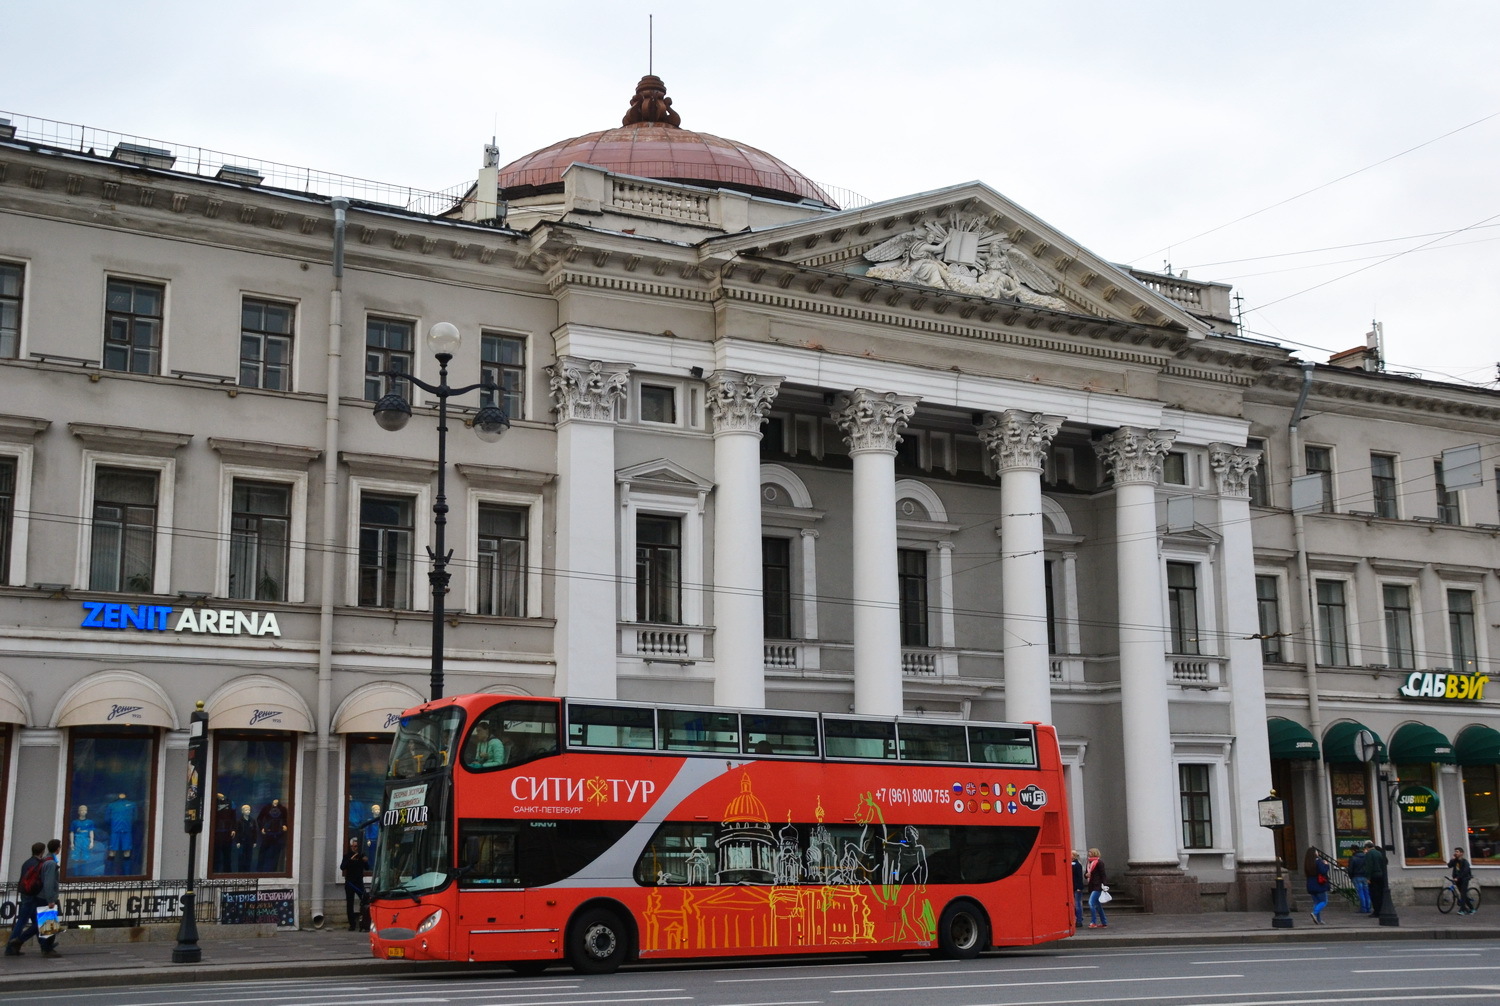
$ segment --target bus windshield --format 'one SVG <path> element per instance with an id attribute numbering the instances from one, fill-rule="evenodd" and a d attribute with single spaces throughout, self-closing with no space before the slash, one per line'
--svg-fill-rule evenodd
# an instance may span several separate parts
<path id="1" fill-rule="evenodd" d="M 455 706 L 404 717 L 393 743 L 387 778 L 391 780 L 405 779 L 440 770 L 448 766 L 450 753 L 454 749 L 457 735 L 464 721 L 464 710 Z"/>
<path id="2" fill-rule="evenodd" d="M 440 889 L 450 880 L 450 810 L 451 790 L 450 757 L 466 715 L 460 707 L 449 707 L 404 717 L 393 743 L 374 865 L 373 889 L 376 896 L 414 896 Z"/>

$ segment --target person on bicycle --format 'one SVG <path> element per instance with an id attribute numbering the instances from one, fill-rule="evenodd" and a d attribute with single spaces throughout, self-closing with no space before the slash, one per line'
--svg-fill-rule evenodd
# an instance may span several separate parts
<path id="1" fill-rule="evenodd" d="M 1454 849 L 1454 855 L 1447 865 L 1451 876 L 1451 880 L 1457 891 L 1459 900 L 1459 915 L 1472 915 L 1474 910 L 1471 904 L 1468 891 L 1472 881 L 1472 869 L 1463 848 L 1459 847 Z"/>

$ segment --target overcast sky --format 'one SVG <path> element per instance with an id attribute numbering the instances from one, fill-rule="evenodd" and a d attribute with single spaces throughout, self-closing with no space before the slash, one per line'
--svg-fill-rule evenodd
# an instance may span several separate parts
<path id="1" fill-rule="evenodd" d="M 819 181 L 879 200 L 979 179 L 1108 260 L 1229 282 L 1244 296 L 1246 334 L 1280 341 L 1312 360 L 1361 344 L 1373 318 L 1384 322 L 1388 368 L 1496 388 L 1500 329 L 1500 2 L 1471 0 L 1446 3 L 1304 0 L 977 3 L 573 0 L 552 3 L 454 0 L 222 4 L 143 0 L 136 3 L 19 0 L 7 11 L 0 74 L 0 110 L 436 191 L 472 178 L 490 135 L 497 135 L 503 163 L 561 138 L 616 126 L 648 61 L 647 14 L 655 13 L 654 71 L 664 79 L 685 126 L 765 148 Z"/>

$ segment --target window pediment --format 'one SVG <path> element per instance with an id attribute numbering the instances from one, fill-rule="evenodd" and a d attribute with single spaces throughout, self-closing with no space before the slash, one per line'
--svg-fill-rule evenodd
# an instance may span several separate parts
<path id="1" fill-rule="evenodd" d="M 168 456 L 191 441 L 193 434 L 147 430 L 87 423 L 69 423 L 69 431 L 81 440 L 89 450 L 161 457 Z"/>

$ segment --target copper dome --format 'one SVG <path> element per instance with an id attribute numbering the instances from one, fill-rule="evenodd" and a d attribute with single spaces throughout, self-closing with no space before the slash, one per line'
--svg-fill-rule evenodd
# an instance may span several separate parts
<path id="1" fill-rule="evenodd" d="M 710 134 L 684 129 L 660 78 L 650 75 L 641 78 L 622 126 L 564 140 L 521 157 L 500 169 L 499 182 L 504 197 L 511 198 L 561 189 L 563 170 L 576 161 L 621 174 L 730 189 L 781 199 L 811 200 L 837 209 L 832 199 L 816 184 L 775 156 L 753 147 Z"/>

